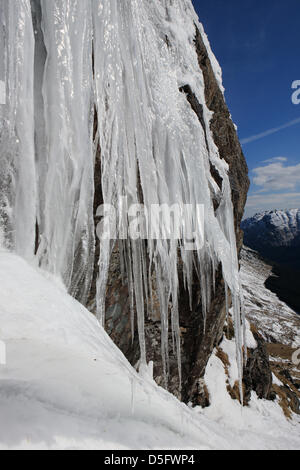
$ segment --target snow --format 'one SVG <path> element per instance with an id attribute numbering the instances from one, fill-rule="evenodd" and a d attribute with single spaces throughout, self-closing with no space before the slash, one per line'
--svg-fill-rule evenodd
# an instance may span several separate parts
<path id="1" fill-rule="evenodd" d="M 300 344 L 300 316 L 279 299 L 276 294 L 272 292 L 265 287 L 265 282 L 269 277 L 273 268 L 260 258 L 259 254 L 245 246 L 242 251 L 241 268 L 241 277 L 243 289 L 245 310 L 247 319 L 257 327 L 264 338 L 270 342 L 275 342 L 288 345 L 292 347 L 298 348 Z"/>
<path id="2" fill-rule="evenodd" d="M 281 386 L 282 388 L 283 384 L 273 372 L 272 374 L 272 380 L 274 385 Z"/>
<path id="3" fill-rule="evenodd" d="M 141 376 L 137 374 L 106 334 L 93 315 L 80 304 L 68 295 L 60 280 L 39 269 L 33 267 L 14 254 L 0 250 L 0 340 L 5 341 L 7 348 L 7 365 L 0 367 L 0 449 L 197 449 L 300 448 L 300 440 L 296 418 L 288 423 L 277 404 L 258 401 L 255 397 L 250 408 L 241 412 L 240 406 L 231 400 L 225 390 L 224 366 L 214 355 L 210 360 L 206 378 L 212 398 L 212 407 L 206 410 L 190 409 L 155 384 L 151 379 L 152 364 Z M 232 343 L 230 356 L 234 362 L 235 347 Z M 232 374 L 237 374 L 237 368 L 233 369 Z"/>
<path id="4" fill-rule="evenodd" d="M 70 297 L 59 283 L 54 283 L 44 271 L 37 271 L 15 255 L 0 252 L 0 309 L 1 339 L 7 344 L 7 366 L 0 369 L 0 416 L 0 446 L 19 448 L 69 448 L 76 447 L 121 448 L 172 446 L 179 446 L 182 441 L 187 448 L 198 446 L 200 441 L 192 437 L 188 424 L 191 413 L 173 397 L 150 382 L 142 380 L 135 372 L 92 315 L 85 308 Z M 195 420 L 191 425 L 196 436 L 199 425 Z M 133 383 L 134 387 L 134 416 L 131 411 Z"/>
<path id="5" fill-rule="evenodd" d="M 214 353 L 210 359 L 206 370 L 205 379 L 210 395 L 211 402 L 211 406 L 203 410 L 199 409 L 199 416 L 208 418 L 218 426 L 218 432 L 223 433 L 224 441 L 230 440 L 233 449 L 255 449 L 260 450 L 299 449 L 299 427 L 300 421 L 299 417 L 294 416 L 294 420 L 290 423 L 283 417 L 283 413 L 277 402 L 272 402 L 258 399 L 256 393 L 252 393 L 250 406 L 242 408 L 238 401 L 231 400 L 226 388 L 226 375 L 223 363 Z M 231 382 L 237 380 L 238 374 L 230 376 Z M 223 345 L 228 352 L 228 345 L 222 343 L 220 347 L 223 349 Z M 230 362 L 234 360 L 234 355 L 229 356 Z"/>
<path id="6" fill-rule="evenodd" d="M 250 328 L 250 324 L 248 320 L 246 320 L 246 339 L 245 343 L 248 348 L 251 349 L 256 349 L 258 345 Z"/>

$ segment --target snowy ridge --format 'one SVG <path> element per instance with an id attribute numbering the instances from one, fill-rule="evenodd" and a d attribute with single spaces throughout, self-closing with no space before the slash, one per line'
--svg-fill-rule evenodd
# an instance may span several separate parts
<path id="1" fill-rule="evenodd" d="M 283 302 L 279 300 L 275 293 L 272 292 L 265 287 L 265 283 L 272 271 L 272 267 L 262 260 L 258 254 L 249 248 L 244 247 L 242 251 L 241 268 L 241 276 L 245 302 L 245 308 L 247 319 L 257 326 L 261 334 L 267 341 L 280 343 L 297 348 L 300 346 L 300 316 L 290 308 Z"/>
<path id="2" fill-rule="evenodd" d="M 240 377 L 242 369 L 242 343 L 239 275 L 228 165 L 220 159 L 210 129 L 211 114 L 205 105 L 204 82 L 194 45 L 196 16 L 190 0 L 124 0 L 118 3 L 107 0 L 18 0 L 11 2 L 0 0 L 4 56 L 0 68 L 11 88 L 9 106 L 1 107 L 0 127 L 7 130 L 1 136 L 0 159 L 5 185 L 1 193 L 0 216 L 4 246 L 31 260 L 36 253 L 37 261 L 43 268 L 61 278 L 70 293 L 82 302 L 86 302 L 92 278 L 94 250 L 93 199 L 95 190 L 102 191 L 104 202 L 118 206 L 120 197 L 127 197 L 128 205 L 144 203 L 147 208 L 154 204 L 179 204 L 182 209 L 182 237 L 179 245 L 183 262 L 187 288 L 192 292 L 192 271 L 195 264 L 201 284 L 204 316 L 210 305 L 210 292 L 217 266 L 221 262 L 226 285 L 232 290 Z M 151 301 L 151 269 L 155 274 L 159 288 L 164 364 L 167 371 L 169 316 L 168 306 L 172 303 L 171 322 L 180 369 L 180 351 L 178 309 L 178 244 L 162 240 L 145 242 L 128 240 L 121 244 L 121 256 L 130 285 L 131 305 L 136 305 L 142 361 L 145 367 L 144 306 Z M 97 315 L 103 325 L 105 315 L 105 295 L 112 247 L 110 241 L 102 241 L 97 288 Z M 195 209 L 189 221 L 183 209 L 185 204 L 205 206 L 205 238 L 203 248 L 195 252 L 187 251 L 188 240 L 183 230 L 187 226 L 194 227 L 197 237 L 201 231 Z M 203 106 L 205 131 L 179 87 L 189 84 L 198 100 Z M 98 144 L 101 152 L 102 188 L 94 188 L 94 162 Z M 211 161 L 224 181 L 221 192 L 210 173 Z M 221 72 L 204 36 L 218 81 L 221 88 Z M 221 203 L 215 214 L 211 188 L 219 195 Z M 129 221 L 125 218 L 117 221 L 122 233 L 127 233 Z M 97 112 L 98 130 L 95 143 L 93 142 L 94 108 Z M 32 13 L 37 35 L 33 35 Z"/>
<path id="3" fill-rule="evenodd" d="M 86 309 L 67 294 L 60 281 L 44 271 L 37 270 L 15 255 L 0 251 L 0 340 L 5 341 L 7 349 L 7 365 L 0 367 L 0 449 L 221 449 L 259 448 L 264 449 L 295 449 L 300 447 L 299 434 L 295 426 L 296 418 L 291 422 L 287 422 L 277 404 L 257 400 L 254 396 L 250 407 L 241 412 L 239 402 L 233 402 L 226 391 L 224 366 L 214 354 L 210 361 L 206 378 L 212 400 L 212 407 L 206 410 L 191 410 L 154 383 L 148 375 L 139 376 L 108 337 L 97 321 Z M 236 380 L 238 373 L 235 362 L 235 344 L 226 340 L 222 345 L 232 360 L 231 379 Z"/>
<path id="4" fill-rule="evenodd" d="M 250 240 L 254 239 L 253 241 L 269 244 L 274 247 L 287 246 L 291 246 L 296 243 L 299 244 L 300 228 L 300 209 L 292 209 L 290 210 L 278 210 L 259 213 L 250 218 L 243 221 L 242 226 L 246 233 L 246 235 Z"/>

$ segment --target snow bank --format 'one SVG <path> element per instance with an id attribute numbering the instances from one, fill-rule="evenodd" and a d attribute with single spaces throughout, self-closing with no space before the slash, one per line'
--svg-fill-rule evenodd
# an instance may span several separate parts
<path id="1" fill-rule="evenodd" d="M 150 379 L 145 380 L 136 373 L 90 313 L 66 293 L 65 288 L 48 274 L 34 268 L 15 255 L 0 250 L 0 340 L 6 342 L 7 354 L 7 365 L 0 368 L 0 449 L 162 449 L 189 449 L 272 448 L 287 447 L 300 448 L 300 440 L 295 423 L 289 424 L 281 414 L 278 405 L 255 401 L 252 408 L 241 415 L 241 408 L 223 395 L 221 401 L 206 411 L 191 410 L 154 384 Z M 210 392 L 215 386 L 219 391 L 224 377 L 221 365 L 214 356 L 208 367 Z"/>
<path id="2" fill-rule="evenodd" d="M 235 362 L 235 342 L 224 339 L 219 347 L 227 354 L 230 365 L 228 369 L 229 376 L 226 375 L 225 367 L 221 359 L 216 355 L 217 351 L 214 352 L 210 359 L 206 369 L 205 380 L 210 396 L 211 406 L 205 410 L 199 409 L 200 415 L 210 419 L 212 423 L 218 423 L 218 432 L 223 433 L 224 441 L 230 442 L 230 447 L 236 449 L 253 449 L 262 450 L 269 449 L 273 450 L 282 449 L 299 449 L 300 443 L 299 430 L 300 418 L 295 415 L 292 422 L 288 422 L 283 416 L 283 412 L 277 401 L 273 402 L 258 399 L 255 392 L 252 393 L 250 405 L 242 409 L 239 402 L 231 398 L 227 391 L 226 379 L 231 386 L 238 380 L 238 372 Z M 277 378 L 276 383 L 282 385 Z"/>

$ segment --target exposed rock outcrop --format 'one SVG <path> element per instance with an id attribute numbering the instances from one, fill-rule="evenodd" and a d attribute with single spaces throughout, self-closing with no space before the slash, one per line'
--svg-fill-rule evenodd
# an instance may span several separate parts
<path id="1" fill-rule="evenodd" d="M 272 375 L 269 361 L 269 357 L 265 342 L 258 332 L 254 330 L 252 332 L 257 344 L 257 348 L 253 350 L 248 350 L 248 358 L 246 366 L 244 368 L 244 403 L 248 404 L 250 401 L 252 391 L 255 391 L 260 399 L 271 399 L 276 398 L 272 394 Z"/>

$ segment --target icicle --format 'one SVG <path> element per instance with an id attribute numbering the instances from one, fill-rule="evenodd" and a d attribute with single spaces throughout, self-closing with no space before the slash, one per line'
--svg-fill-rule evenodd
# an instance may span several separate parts
<path id="1" fill-rule="evenodd" d="M 41 84 L 37 83 L 36 94 L 43 99 L 45 129 L 36 129 L 46 135 L 45 152 L 40 152 L 37 146 L 37 159 L 40 170 L 39 177 L 41 195 L 40 206 L 40 226 L 41 240 L 38 252 L 39 261 L 43 267 L 62 277 L 71 294 L 78 298 L 81 302 L 86 302 L 92 276 L 94 248 L 93 203 L 93 107 L 92 68 L 92 20 L 89 0 L 41 0 L 40 4 L 44 47 L 47 55 L 44 67 L 42 89 L 37 89 Z"/>
<path id="2" fill-rule="evenodd" d="M 190 1 L 130 1 L 114 2 L 104 0 L 93 2 L 96 91 L 102 161 L 102 185 L 105 202 L 116 204 L 120 197 L 125 195 L 128 199 L 128 205 L 140 203 L 138 187 L 141 186 L 143 202 L 149 211 L 155 205 L 178 203 L 181 208 L 202 204 L 205 209 L 205 235 L 204 246 L 198 250 L 191 251 L 187 249 L 190 241 L 184 235 L 180 243 L 185 285 L 189 291 L 192 308 L 192 282 L 194 266 L 200 275 L 204 320 L 210 307 L 210 295 L 214 280 L 214 269 L 221 261 L 225 280 L 235 299 L 235 327 L 237 331 L 237 350 L 241 349 L 239 293 L 238 272 L 232 203 L 227 165 L 219 159 L 209 128 L 210 114 L 205 105 L 203 82 L 193 44 L 194 20 Z M 171 313 L 172 336 L 176 339 L 178 360 L 180 364 L 180 337 L 178 313 L 178 289 L 177 258 L 178 245 L 163 239 L 155 240 L 149 239 L 148 244 L 149 262 L 147 283 L 144 252 L 139 243 L 129 243 L 129 257 L 132 261 L 132 267 L 142 360 L 145 361 L 144 328 L 145 305 L 149 286 L 151 299 L 152 259 L 156 278 L 161 312 L 162 338 L 162 352 L 165 375 L 168 376 L 169 299 L 173 306 Z M 215 215 L 210 189 L 210 159 L 215 160 L 215 165 L 224 181 L 223 200 L 217 215 Z M 194 82 L 190 82 L 199 100 L 203 104 L 206 133 L 203 129 L 185 97 L 178 89 L 185 80 L 189 83 L 192 74 Z M 109 249 L 104 246 L 101 250 L 98 296 L 98 304 L 103 310 L 106 280 L 109 266 Z M 184 227 L 191 229 L 198 226 L 195 211 L 187 212 L 183 210 Z M 165 38 L 168 33 L 172 38 L 171 45 L 166 47 Z M 168 21 L 162 22 L 164 7 Z M 185 37 L 175 33 L 177 29 L 185 32 Z"/>
<path id="3" fill-rule="evenodd" d="M 34 125 L 33 102 L 33 75 L 34 41 L 30 5 L 29 0 L 2 1 L 0 3 L 0 79 L 2 86 L 3 99 L 0 105 L 0 228 L 3 232 L 1 237 L 6 248 L 15 250 L 19 254 L 30 260 L 33 258 L 35 242 L 36 204 L 36 179 L 34 161 Z"/>

